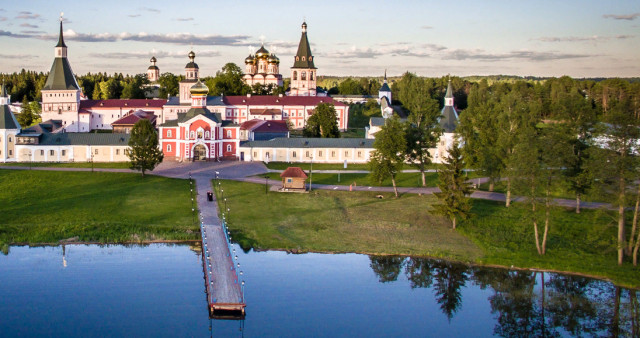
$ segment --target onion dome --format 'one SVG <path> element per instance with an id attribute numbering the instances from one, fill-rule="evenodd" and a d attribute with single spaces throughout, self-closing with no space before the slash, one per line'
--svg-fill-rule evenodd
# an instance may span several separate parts
<path id="1" fill-rule="evenodd" d="M 264 45 L 262 45 L 260 49 L 255 53 L 256 58 L 266 58 L 270 55 L 269 51 L 264 48 Z"/>
<path id="2" fill-rule="evenodd" d="M 150 62 L 155 63 L 153 62 L 157 62 L 157 58 L 156 60 L 155 56 L 152 56 L 150 60 Z"/>
<path id="3" fill-rule="evenodd" d="M 250 54 L 245 60 L 245 64 L 253 64 L 255 62 L 255 58 Z"/>
<path id="4" fill-rule="evenodd" d="M 190 62 L 184 67 L 187 68 L 192 68 L 199 69 L 198 65 L 194 62 L 195 56 L 195 54 L 192 50 L 188 55 Z"/>
<path id="5" fill-rule="evenodd" d="M 276 57 L 274 53 L 267 58 L 268 63 L 273 64 L 279 64 L 280 61 L 278 57 Z"/>
<path id="6" fill-rule="evenodd" d="M 203 83 L 199 80 L 190 88 L 190 92 L 192 95 L 207 95 L 209 91 L 209 88 Z"/>

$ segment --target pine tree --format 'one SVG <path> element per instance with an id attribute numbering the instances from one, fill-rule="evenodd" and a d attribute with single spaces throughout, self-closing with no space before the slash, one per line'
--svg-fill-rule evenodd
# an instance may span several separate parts
<path id="1" fill-rule="evenodd" d="M 150 121 L 146 119 L 141 119 L 132 128 L 129 142 L 130 150 L 128 154 L 130 161 L 130 168 L 141 171 L 143 178 L 146 170 L 152 171 L 163 159 L 163 155 L 162 151 L 158 146 L 158 136 Z"/>
<path id="2" fill-rule="evenodd" d="M 444 160 L 444 168 L 438 170 L 439 182 L 438 186 L 441 192 L 435 194 L 441 203 L 434 205 L 436 213 L 443 215 L 451 219 L 453 229 L 456 229 L 456 222 L 458 218 L 465 219 L 469 216 L 471 207 L 468 197 L 472 192 L 471 184 L 465 181 L 465 175 L 463 171 L 464 163 L 462 156 L 462 152 L 458 145 L 458 141 L 455 141 Z"/>

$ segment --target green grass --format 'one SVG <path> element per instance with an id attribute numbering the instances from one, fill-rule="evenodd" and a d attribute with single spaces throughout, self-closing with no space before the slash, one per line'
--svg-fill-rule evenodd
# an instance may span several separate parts
<path id="1" fill-rule="evenodd" d="M 451 229 L 447 221 L 440 217 L 430 215 L 428 211 L 434 200 L 431 196 L 406 195 L 399 199 L 392 198 L 390 194 L 385 194 L 385 199 L 374 198 L 380 193 L 359 192 L 343 193 L 331 191 L 315 191 L 311 194 L 281 193 L 272 192 L 265 194 L 263 185 L 230 181 L 223 181 L 222 185 L 230 212 L 230 228 L 234 240 L 238 241 L 244 248 L 281 249 L 298 251 L 349 252 L 384 254 L 400 254 L 445 257 L 466 261 L 478 259 L 482 253 L 476 245 Z"/>
<path id="2" fill-rule="evenodd" d="M 341 185 L 350 185 L 355 182 L 357 186 L 380 186 L 391 187 L 392 183 L 390 179 L 385 180 L 380 183 L 372 180 L 370 174 L 360 173 L 344 173 L 340 174 L 340 182 L 338 182 L 338 174 L 316 173 L 312 173 L 312 184 Z M 399 173 L 396 178 L 396 183 L 398 187 L 422 187 L 422 180 L 421 175 L 418 171 L 417 173 Z M 437 172 L 427 172 L 425 175 L 427 187 L 436 187 L 439 181 Z M 280 173 L 269 173 L 268 175 L 270 179 L 280 180 Z M 474 173 L 470 171 L 469 176 L 470 179 L 475 177 Z M 259 175 L 260 177 L 264 177 L 264 175 Z"/>
<path id="3" fill-rule="evenodd" d="M 472 218 L 462 223 L 458 230 L 484 250 L 485 256 L 477 262 L 485 264 L 493 264 L 529 268 L 536 268 L 579 273 L 611 279 L 617 283 L 625 286 L 640 287 L 640 267 L 633 267 L 629 260 L 621 268 L 617 264 L 617 221 L 611 213 L 599 210 L 591 210 L 583 209 L 581 214 L 576 214 L 573 209 L 554 208 L 551 213 L 547 250 L 544 256 L 538 255 L 535 245 L 533 224 L 524 205 L 517 202 L 509 208 L 504 207 L 504 203 L 473 199 Z M 544 225 L 542 215 L 539 215 L 539 228 L 541 238 Z"/>
<path id="4" fill-rule="evenodd" d="M 575 193 L 567 190 L 565 186 L 560 185 L 552 186 L 551 195 L 554 198 L 558 198 L 574 200 L 576 197 Z M 594 192 L 582 196 L 581 199 L 582 202 L 610 202 L 606 200 L 601 195 L 594 191 Z M 506 181 L 495 182 L 494 188 L 493 192 L 506 193 Z M 488 191 L 489 189 L 489 183 L 484 183 L 479 186 L 479 190 Z M 512 189 L 512 194 L 515 194 L 519 193 Z M 544 197 L 542 192 L 539 197 Z"/>
<path id="5" fill-rule="evenodd" d="M 194 240 L 199 238 L 198 226 L 192 225 L 191 202 L 188 181 L 152 176 L 142 178 L 140 174 L 90 172 L 21 171 L 0 170 L 0 244 L 35 243 L 52 243 L 65 239 L 77 237 L 79 241 L 110 243 L 132 242 L 158 240 Z"/>
<path id="6" fill-rule="evenodd" d="M 12 162 L 10 163 L 0 163 L 0 166 L 9 166 L 30 167 L 28 166 L 37 167 L 43 167 L 66 168 L 91 168 L 92 166 L 91 162 L 80 162 L 62 163 L 40 162 Z M 129 162 L 94 162 L 93 165 L 94 168 L 100 168 L 129 169 Z"/>
<path id="7" fill-rule="evenodd" d="M 620 285 L 640 288 L 640 268 L 633 267 L 628 260 L 621 268 L 616 263 L 616 220 L 610 213 L 598 210 L 586 210 L 576 215 L 571 209 L 553 208 L 546 256 L 538 255 L 535 246 L 533 228 L 524 205 L 517 203 L 506 209 L 504 203 L 472 199 L 474 217 L 460 223 L 457 230 L 451 230 L 448 221 L 439 216 L 432 215 L 430 211 L 435 199 L 430 195 L 403 194 L 399 200 L 384 192 L 385 199 L 375 199 L 378 193 L 362 192 L 315 191 L 311 194 L 264 193 L 264 185 L 223 180 L 223 188 L 231 211 L 229 227 L 233 236 L 244 248 L 281 249 L 294 251 L 349 252 L 376 254 L 391 254 L 438 257 L 482 264 L 544 269 L 577 273 L 609 279 Z"/>
<path id="8" fill-rule="evenodd" d="M 344 163 L 313 163 L 313 170 L 318 170 L 369 170 L 368 164 L 364 163 L 349 163 L 346 169 L 344 167 Z M 309 170 L 312 164 L 308 163 L 299 163 L 277 162 L 271 162 L 263 164 L 269 169 L 278 170 L 284 170 L 291 166 L 295 166 L 300 167 L 304 170 Z M 431 164 L 426 167 L 429 169 L 436 169 L 440 167 L 440 164 Z M 407 165 L 403 166 L 403 170 L 412 170 L 417 168 Z M 469 172 L 469 177 L 474 177 L 474 172 Z"/>

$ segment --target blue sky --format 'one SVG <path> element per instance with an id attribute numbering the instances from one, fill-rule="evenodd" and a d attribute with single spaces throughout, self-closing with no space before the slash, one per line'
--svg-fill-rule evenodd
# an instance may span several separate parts
<path id="1" fill-rule="evenodd" d="M 183 73 L 189 50 L 193 47 L 202 75 L 212 75 L 229 61 L 242 66 L 244 58 L 264 41 L 265 47 L 279 56 L 283 75 L 288 77 L 300 36 L 300 26 L 304 18 L 308 24 L 308 34 L 319 75 L 380 76 L 386 68 L 391 76 L 410 71 L 424 76 L 509 74 L 526 76 L 623 77 L 640 76 L 640 0 L 504 1 L 390 1 L 218 1 L 132 1 L 114 0 L 99 2 L 101 9 L 91 1 L 38 1 L 10 1 L 0 11 L 0 72 L 14 72 L 23 68 L 47 72 L 53 60 L 53 48 L 56 44 L 60 11 L 65 13 L 65 40 L 69 48 L 69 58 L 74 71 L 80 74 L 88 72 L 119 72 L 133 74 L 146 72 L 151 54 L 156 55 L 161 72 Z"/>

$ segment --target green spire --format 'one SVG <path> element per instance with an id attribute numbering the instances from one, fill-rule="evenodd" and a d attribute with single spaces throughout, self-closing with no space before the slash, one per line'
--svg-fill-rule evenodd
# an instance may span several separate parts
<path id="1" fill-rule="evenodd" d="M 63 35 L 63 27 L 62 18 L 60 21 L 60 28 L 59 39 L 57 44 L 56 47 L 67 47 L 64 42 Z"/>
<path id="2" fill-rule="evenodd" d="M 453 92 L 451 82 L 451 81 L 449 78 L 447 90 L 445 96 L 445 98 L 453 98 Z"/>
<path id="3" fill-rule="evenodd" d="M 296 55 L 294 64 L 292 68 L 306 68 L 317 69 L 314 65 L 313 58 L 311 51 L 309 42 L 307 36 L 307 26 L 306 22 L 303 22 L 302 27 L 302 35 L 300 40 L 298 49 Z"/>

